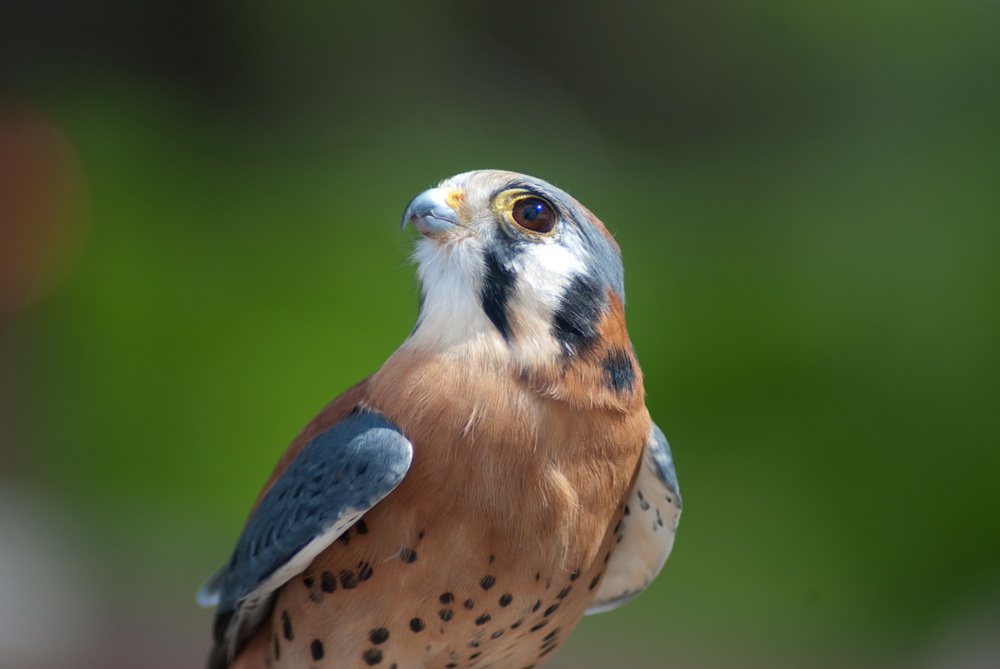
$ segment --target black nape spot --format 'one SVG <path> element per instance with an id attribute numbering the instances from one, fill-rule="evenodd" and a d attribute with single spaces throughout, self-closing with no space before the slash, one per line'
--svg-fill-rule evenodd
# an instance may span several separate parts
<path id="1" fill-rule="evenodd" d="M 478 626 L 484 625 L 491 620 L 491 615 L 484 613 L 475 620 L 475 624 Z"/>
<path id="2" fill-rule="evenodd" d="M 489 559 L 489 563 L 491 563 L 492 564 L 495 560 L 495 556 L 494 554 L 490 554 Z"/>
<path id="3" fill-rule="evenodd" d="M 450 621 L 453 616 L 453 610 L 448 608 L 439 610 L 439 617 L 444 621 Z"/>
<path id="4" fill-rule="evenodd" d="M 499 600 L 499 604 L 501 607 L 505 607 L 509 605 L 512 601 L 512 593 L 504 593 Z"/>
<path id="5" fill-rule="evenodd" d="M 486 575 L 481 579 L 480 583 L 481 587 L 485 590 L 489 590 L 496 582 L 496 578 L 492 575 Z"/>
<path id="6" fill-rule="evenodd" d="M 548 607 L 545 611 L 543 615 L 547 617 L 551 615 L 554 611 L 558 609 L 560 604 L 559 603 L 555 603 Z"/>
<path id="7" fill-rule="evenodd" d="M 422 530 L 418 532 L 418 540 L 422 540 L 423 539 L 425 535 L 425 531 L 423 530 Z"/>
<path id="8" fill-rule="evenodd" d="M 413 550 L 409 548 L 403 548 L 400 552 L 400 556 L 403 561 L 407 563 L 413 563 L 417 558 L 417 553 Z"/>
<path id="9" fill-rule="evenodd" d="M 510 626 L 511 630 L 516 629 L 522 625 L 523 623 L 523 619 L 517 621 Z"/>
<path id="10" fill-rule="evenodd" d="M 543 641 L 548 642 L 553 639 L 556 635 L 558 635 L 562 628 L 556 628 L 550 632 L 544 637 Z"/>
<path id="11" fill-rule="evenodd" d="M 569 579 L 570 581 L 574 581 L 578 578 L 580 574 L 579 570 L 576 570 L 569 575 Z"/>
<path id="12" fill-rule="evenodd" d="M 313 587 L 314 583 L 315 582 L 313 577 L 311 576 L 305 576 L 303 579 L 303 584 L 304 584 L 306 588 L 310 589 Z"/>
<path id="13" fill-rule="evenodd" d="M 601 576 L 601 574 L 597 574 L 593 579 L 589 585 L 587 590 L 593 590 L 597 585 L 600 580 Z"/>
<path id="14" fill-rule="evenodd" d="M 479 657 L 482 653 L 478 651 L 469 656 L 469 660 L 473 660 Z"/>
<path id="15" fill-rule="evenodd" d="M 448 604 L 452 602 L 455 598 L 453 593 L 449 592 L 445 592 L 440 595 L 439 600 L 443 604 Z"/>
<path id="16" fill-rule="evenodd" d="M 335 575 L 328 571 L 324 571 L 321 575 L 321 589 L 327 593 L 335 592 L 337 580 Z"/>
<path id="17" fill-rule="evenodd" d="M 290 641 L 294 640 L 294 635 L 292 626 L 288 612 L 283 610 L 281 615 L 283 635 L 286 640 Z"/>
<path id="18" fill-rule="evenodd" d="M 449 663 L 444 666 L 448 669 L 453 669 L 459 666 L 458 665 L 458 664 L 454 662 Z"/>
<path id="19" fill-rule="evenodd" d="M 275 660 L 280 660 L 280 644 L 278 636 L 273 636 L 273 656 Z"/>
<path id="20" fill-rule="evenodd" d="M 369 639 L 373 645 L 378 645 L 385 642 L 389 637 L 389 631 L 385 628 L 381 627 L 372 629 L 369 633 Z"/>
<path id="21" fill-rule="evenodd" d="M 532 611 L 538 611 L 540 608 L 542 603 L 541 600 L 537 600 L 533 607 L 532 606 Z"/>
<path id="22" fill-rule="evenodd" d="M 628 353 L 620 348 L 613 348 L 605 357 L 601 363 L 604 371 L 605 383 L 608 388 L 616 393 L 628 392 L 632 390 L 636 379 L 635 368 Z"/>
<path id="23" fill-rule="evenodd" d="M 501 629 L 496 631 L 491 634 L 490 638 L 492 639 L 496 639 L 503 635 L 506 631 Z"/>
<path id="24" fill-rule="evenodd" d="M 368 533 L 368 527 L 363 519 L 360 519 L 355 523 L 354 528 L 357 532 L 359 534 L 363 535 Z"/>
<path id="25" fill-rule="evenodd" d="M 569 356 L 579 354 L 590 348 L 599 338 L 597 326 L 606 302 L 605 290 L 597 280 L 581 275 L 573 278 L 562 297 L 558 308 L 553 318 L 552 333 L 562 345 L 564 353 Z"/>
<path id="26" fill-rule="evenodd" d="M 354 571 L 345 570 L 340 572 L 340 581 L 343 588 L 348 589 L 354 589 L 358 584 L 358 580 Z"/>
<path id="27" fill-rule="evenodd" d="M 310 652 L 313 659 L 318 661 L 324 657 L 324 648 L 322 642 L 319 639 L 313 640 L 310 646 Z"/>
<path id="28" fill-rule="evenodd" d="M 382 651 L 376 648 L 372 648 L 367 650 L 362 654 L 362 658 L 367 665 L 372 666 L 381 663 L 383 659 L 383 655 Z"/>
<path id="29" fill-rule="evenodd" d="M 363 581 L 368 580 L 373 574 L 373 570 L 371 566 L 368 562 L 361 562 L 358 566 L 358 580 Z"/>
<path id="30" fill-rule="evenodd" d="M 569 593 L 572 589 L 572 586 L 567 586 L 567 587 L 560 591 L 556 596 L 557 599 L 564 599 Z"/>
<path id="31" fill-rule="evenodd" d="M 549 621 L 547 619 L 543 619 L 542 621 L 532 627 L 531 627 L 530 631 L 533 632 L 538 630 L 547 625 Z"/>
<path id="32" fill-rule="evenodd" d="M 425 627 L 425 625 L 421 618 L 414 618 L 409 621 L 409 626 L 412 632 L 417 633 L 421 632 Z"/>
<path id="33" fill-rule="evenodd" d="M 516 276 L 514 272 L 503 266 L 495 253 L 489 252 L 484 255 L 484 263 L 485 275 L 480 295 L 480 301 L 484 312 L 505 339 L 509 341 L 510 337 L 510 328 L 508 308 L 508 303 L 513 293 Z"/>

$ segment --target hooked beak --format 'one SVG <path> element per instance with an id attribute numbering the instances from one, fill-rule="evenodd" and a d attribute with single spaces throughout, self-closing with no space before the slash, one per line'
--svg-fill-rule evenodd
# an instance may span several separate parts
<path id="1" fill-rule="evenodd" d="M 406 225 L 411 222 L 425 236 L 429 238 L 439 237 L 458 227 L 464 227 L 459 221 L 459 216 L 451 204 L 460 195 L 454 191 L 442 188 L 431 188 L 421 193 L 411 200 L 404 211 L 401 223 L 401 229 L 405 229 Z"/>

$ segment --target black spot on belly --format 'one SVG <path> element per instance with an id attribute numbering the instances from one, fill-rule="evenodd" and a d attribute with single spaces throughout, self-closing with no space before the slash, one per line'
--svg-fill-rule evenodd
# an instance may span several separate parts
<path id="1" fill-rule="evenodd" d="M 376 648 L 372 648 L 367 650 L 362 654 L 362 658 L 367 665 L 373 666 L 382 662 L 383 658 L 383 654 L 381 650 Z"/>
<path id="2" fill-rule="evenodd" d="M 365 581 L 369 579 L 373 574 L 373 570 L 371 566 L 368 562 L 361 562 L 358 566 L 358 581 Z"/>
<path id="3" fill-rule="evenodd" d="M 496 578 L 492 575 L 486 575 L 481 579 L 480 583 L 481 587 L 485 590 L 489 590 L 496 582 Z"/>
<path id="4" fill-rule="evenodd" d="M 324 649 L 323 645 L 321 641 L 317 639 L 318 640 L 313 640 L 310 646 L 310 652 L 313 659 L 318 661 L 324 657 Z"/>
<path id="5" fill-rule="evenodd" d="M 417 553 L 413 550 L 409 548 L 403 548 L 400 552 L 400 557 L 404 562 L 409 563 L 413 563 L 417 558 Z"/>
<path id="6" fill-rule="evenodd" d="M 363 535 L 368 533 L 368 527 L 363 519 L 360 519 L 355 523 L 354 528 L 357 532 L 359 534 Z"/>
<path id="7" fill-rule="evenodd" d="M 343 588 L 348 589 L 354 589 L 358 584 L 357 576 L 354 571 L 345 570 L 340 572 L 340 581 Z"/>
<path id="8" fill-rule="evenodd" d="M 335 575 L 328 571 L 324 571 L 321 576 L 321 589 L 327 593 L 335 592 L 337 580 Z"/>
<path id="9" fill-rule="evenodd" d="M 281 615 L 283 635 L 286 640 L 290 641 L 294 639 L 294 635 L 292 626 L 289 615 L 287 611 L 282 611 Z"/>
<path id="10" fill-rule="evenodd" d="M 573 278 L 562 297 L 558 308 L 553 318 L 552 332 L 555 337 L 562 345 L 564 353 L 569 356 L 579 354 L 590 348 L 599 338 L 597 325 L 606 303 L 605 290 L 597 280 L 581 275 Z"/>
<path id="11" fill-rule="evenodd" d="M 464 601 L 463 605 L 465 609 L 470 610 L 475 607 L 474 606 L 474 602 L 472 599 L 468 599 Z"/>
<path id="12" fill-rule="evenodd" d="M 449 592 L 445 592 L 440 595 L 439 600 L 442 604 L 448 604 L 454 601 L 455 598 L 453 593 Z"/>
<path id="13" fill-rule="evenodd" d="M 450 621 L 452 618 L 454 613 L 452 609 L 446 608 L 439 611 L 439 617 L 444 621 Z"/>
<path id="14" fill-rule="evenodd" d="M 475 624 L 478 626 L 484 625 L 491 620 L 491 615 L 484 613 L 475 620 Z"/>
<path id="15" fill-rule="evenodd" d="M 425 625 L 421 618 L 412 618 L 409 624 L 410 628 L 414 633 L 418 633 L 422 631 L 425 627 Z"/>
<path id="16" fill-rule="evenodd" d="M 631 391 L 635 382 L 636 375 L 634 366 L 628 353 L 621 348 L 612 348 L 601 362 L 604 372 L 605 385 L 614 392 L 619 393 Z"/>
<path id="17" fill-rule="evenodd" d="M 505 607 L 509 605 L 512 601 L 512 593 L 504 593 L 499 600 L 499 604 L 501 607 Z"/>
<path id="18" fill-rule="evenodd" d="M 389 631 L 385 628 L 380 627 L 373 629 L 369 632 L 369 639 L 373 645 L 378 645 L 384 643 L 389 637 Z"/>

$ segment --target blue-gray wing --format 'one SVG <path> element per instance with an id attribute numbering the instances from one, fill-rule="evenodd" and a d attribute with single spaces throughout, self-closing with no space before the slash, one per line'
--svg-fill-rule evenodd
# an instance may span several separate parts
<path id="1" fill-rule="evenodd" d="M 226 656 L 223 667 L 252 634 L 269 611 L 276 589 L 305 569 L 316 556 L 398 485 L 408 470 L 412 457 L 412 445 L 399 428 L 375 411 L 359 409 L 308 442 L 274 483 L 248 521 L 228 563 L 205 584 L 198 595 L 198 602 L 205 606 L 216 605 L 216 648 Z"/>
<path id="2" fill-rule="evenodd" d="M 622 522 L 620 541 L 612 554 L 602 581 L 586 613 L 597 613 L 615 608 L 629 601 L 647 587 L 659 572 L 671 551 L 682 506 L 671 450 L 664 434 L 654 423 L 650 429 L 638 476 L 626 504 L 626 514 Z"/>

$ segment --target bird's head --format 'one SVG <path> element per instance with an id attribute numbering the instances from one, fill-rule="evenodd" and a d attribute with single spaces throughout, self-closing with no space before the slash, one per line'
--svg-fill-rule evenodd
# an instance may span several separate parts
<path id="1" fill-rule="evenodd" d="M 564 384 L 574 368 L 619 395 L 639 389 L 638 370 L 624 324 L 624 278 L 619 246 L 598 218 L 567 193 L 540 179 L 508 171 L 482 170 L 455 175 L 412 199 L 402 216 L 403 227 L 411 223 L 423 234 L 415 253 L 421 285 L 420 315 L 406 347 L 491 358 L 514 366 L 521 375 L 544 385 L 550 394 L 564 394 L 551 385 L 556 377 Z"/>

